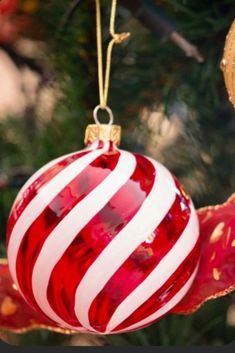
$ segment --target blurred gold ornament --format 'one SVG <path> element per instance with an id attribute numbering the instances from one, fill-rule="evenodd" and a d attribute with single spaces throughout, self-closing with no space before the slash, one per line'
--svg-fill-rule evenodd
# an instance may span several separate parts
<path id="1" fill-rule="evenodd" d="M 226 39 L 224 49 L 223 57 L 220 64 L 221 70 L 223 71 L 224 79 L 230 102 L 232 103 L 235 108 L 235 19 L 232 24 L 226 37 Z"/>
<path id="2" fill-rule="evenodd" d="M 24 12 L 29 14 L 33 14 L 34 13 L 38 10 L 39 6 L 39 1 L 37 0 L 23 0 L 25 1 L 21 1 L 20 5 L 20 9 Z"/>

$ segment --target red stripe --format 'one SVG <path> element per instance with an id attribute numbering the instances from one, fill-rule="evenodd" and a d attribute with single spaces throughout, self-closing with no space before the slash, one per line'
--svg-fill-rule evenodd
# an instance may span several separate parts
<path id="1" fill-rule="evenodd" d="M 9 217 L 7 228 L 7 246 L 13 229 L 17 221 L 22 214 L 24 210 L 27 206 L 34 198 L 38 193 L 39 190 L 51 180 L 60 172 L 66 167 L 88 153 L 87 150 L 83 152 L 78 152 L 60 161 L 60 162 L 49 168 L 45 171 L 31 184 L 30 184 L 12 210 Z"/>
<path id="2" fill-rule="evenodd" d="M 83 199 L 100 183 L 106 178 L 115 167 L 119 159 L 120 152 L 109 154 L 104 154 L 96 159 L 65 187 L 44 210 L 36 220 L 32 224 L 24 236 L 19 249 L 16 263 L 17 277 L 20 287 L 23 293 L 26 294 L 26 299 L 35 306 L 38 307 L 34 298 L 32 288 L 32 274 L 35 263 L 46 239 L 55 228 L 71 210 L 73 207 Z"/>
<path id="3" fill-rule="evenodd" d="M 153 241 L 149 243 L 145 241 L 137 248 L 109 280 L 103 289 L 95 299 L 92 304 L 89 311 L 89 317 L 91 326 L 104 332 L 106 329 L 106 325 L 109 321 L 115 310 L 128 295 L 146 279 L 159 263 L 162 259 L 171 249 L 175 244 L 181 235 L 187 224 L 191 213 L 189 200 L 186 199 L 182 193 L 176 194 L 176 198 L 171 208 L 163 220 L 153 233 Z M 179 190 L 179 185 L 176 180 L 176 186 Z"/>
<path id="4" fill-rule="evenodd" d="M 191 276 L 196 267 L 199 259 L 200 249 L 200 240 L 199 238 L 193 249 L 190 253 L 174 273 L 158 291 L 157 291 L 144 303 L 134 312 L 122 323 L 113 330 L 114 331 L 125 330 L 129 327 L 146 318 L 161 308 L 169 302 L 180 290 L 184 286 Z M 140 327 L 143 328 L 150 325 L 151 323 L 149 323 Z M 152 323 L 160 319 L 152 321 Z"/>
<path id="5" fill-rule="evenodd" d="M 52 273 L 48 289 L 48 300 L 52 308 L 67 322 L 72 325 L 77 325 L 77 319 L 74 312 L 75 298 L 75 293 L 78 285 L 88 269 L 105 248 L 112 240 L 129 222 L 135 215 L 152 188 L 156 172 L 154 166 L 145 158 L 141 156 L 136 156 L 137 165 L 132 176 L 109 201 L 105 207 L 85 226 L 57 264 Z M 97 276 L 102 276 L 102 273 L 97 273 Z"/>

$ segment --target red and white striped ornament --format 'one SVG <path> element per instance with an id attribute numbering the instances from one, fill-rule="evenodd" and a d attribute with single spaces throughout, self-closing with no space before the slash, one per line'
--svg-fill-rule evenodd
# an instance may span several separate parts
<path id="1" fill-rule="evenodd" d="M 119 127 L 110 125 L 89 126 L 86 137 L 87 145 L 85 149 L 59 158 L 49 163 L 32 176 L 19 193 L 11 211 L 8 224 L 7 249 L 10 272 L 21 293 L 29 304 L 62 327 L 75 330 L 104 334 L 108 334 L 131 331 L 148 326 L 162 317 L 178 304 L 188 291 L 193 283 L 198 267 L 200 247 L 198 219 L 193 204 L 178 181 L 163 165 L 148 157 L 118 149 Z"/>

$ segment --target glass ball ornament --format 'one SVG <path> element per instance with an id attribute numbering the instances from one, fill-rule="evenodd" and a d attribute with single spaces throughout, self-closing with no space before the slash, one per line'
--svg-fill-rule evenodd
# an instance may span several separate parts
<path id="1" fill-rule="evenodd" d="M 63 328 L 99 334 L 121 333 L 136 330 L 147 326 L 157 321 L 169 312 L 179 303 L 189 290 L 197 273 L 200 249 L 199 226 L 197 215 L 192 202 L 177 179 L 162 164 L 141 154 L 128 152 L 118 148 L 120 137 L 120 127 L 113 125 L 89 125 L 86 132 L 86 147 L 81 151 L 72 153 L 51 161 L 32 176 L 19 193 L 13 205 L 9 218 L 7 230 L 7 252 L 10 271 L 13 279 L 22 295 L 31 306 Z"/>

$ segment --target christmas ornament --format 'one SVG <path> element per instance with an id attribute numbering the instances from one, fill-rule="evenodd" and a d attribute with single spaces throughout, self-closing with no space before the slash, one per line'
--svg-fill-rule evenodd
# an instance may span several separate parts
<path id="1" fill-rule="evenodd" d="M 190 289 L 198 270 L 200 255 L 200 246 L 198 218 L 191 200 L 178 181 L 164 166 L 148 157 L 119 149 L 121 128 L 113 124 L 113 115 L 107 103 L 111 62 L 111 53 L 114 45 L 129 37 L 129 33 L 116 34 L 114 28 L 116 1 L 113 2 L 110 25 L 110 31 L 112 38 L 107 51 L 107 64 L 104 85 L 103 80 L 100 5 L 99 0 L 96 0 L 97 12 L 97 40 L 100 96 L 100 105 L 95 108 L 94 113 L 95 125 L 89 125 L 86 131 L 85 149 L 59 158 L 51 162 L 38 171 L 26 184 L 20 192 L 12 208 L 7 228 L 7 252 L 12 278 L 26 301 L 43 315 L 62 327 L 70 329 L 103 334 L 132 331 L 149 325 L 165 315 L 178 304 Z M 108 124 L 101 124 L 98 118 L 99 109 L 106 110 L 111 118 Z"/>
<path id="2" fill-rule="evenodd" d="M 180 301 L 189 289 L 197 272 L 199 256 L 199 237 L 197 216 L 190 200 L 179 183 L 164 166 L 149 158 L 117 149 L 115 143 L 118 138 L 119 129 L 115 126 L 95 126 L 88 127 L 86 139 L 89 146 L 83 150 L 61 158 L 50 163 L 37 172 L 21 191 L 13 207 L 8 224 L 8 258 L 12 277 L 25 298 L 35 309 L 39 309 L 48 317 L 62 326 L 72 329 L 84 328 L 90 331 L 108 333 L 142 327 L 148 325 L 168 312 Z"/>
<path id="3" fill-rule="evenodd" d="M 28 37 L 35 37 L 35 34 L 38 38 L 38 26 L 37 22 L 33 16 L 38 9 L 38 0 L 26 0 L 22 1 L 16 0 L 0 0 L 0 43 L 7 44 L 11 44 L 21 37 L 23 36 Z"/>
<path id="4" fill-rule="evenodd" d="M 0 3 L 0 42 L 3 43 L 8 43 L 12 42 L 16 38 L 19 28 L 19 21 L 14 16 L 14 14 L 17 9 L 19 4 L 19 0 L 2 0 Z"/>
<path id="5" fill-rule="evenodd" d="M 19 4 L 19 0 L 1 0 L 0 5 L 0 15 L 8 15 L 14 13 L 17 9 Z"/>
<path id="6" fill-rule="evenodd" d="M 235 22 L 234 20 L 226 37 L 226 40 L 224 48 L 223 58 L 221 62 L 221 68 L 223 72 L 225 84 L 229 97 L 230 102 L 235 106 L 235 74 L 234 58 L 235 50 Z"/>
<path id="7" fill-rule="evenodd" d="M 200 225 L 201 257 L 198 272 L 190 289 L 183 299 L 170 312 L 176 314 L 190 314 L 199 309 L 205 301 L 226 295 L 234 290 L 235 286 L 235 264 L 234 260 L 235 252 L 235 228 L 234 223 L 235 201 L 235 195 L 232 195 L 227 202 L 221 205 L 212 206 L 208 206 L 198 210 L 199 221 Z M 17 288 L 10 277 L 8 266 L 6 260 L 0 260 L 0 330 L 7 332 L 21 333 L 34 329 L 44 329 L 64 333 L 71 334 L 76 331 L 62 329 L 49 320 L 44 318 L 40 313 L 35 311 L 24 301 Z"/>

